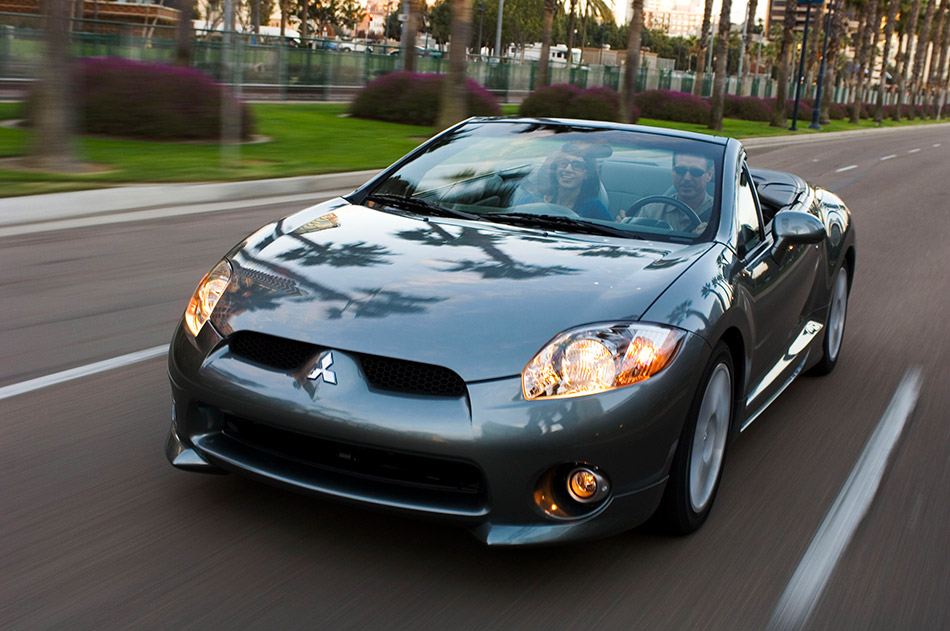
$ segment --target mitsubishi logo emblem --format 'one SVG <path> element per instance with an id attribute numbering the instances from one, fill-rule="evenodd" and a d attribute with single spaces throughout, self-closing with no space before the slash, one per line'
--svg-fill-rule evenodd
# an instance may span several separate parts
<path id="1" fill-rule="evenodd" d="M 306 377 L 311 380 L 316 380 L 322 377 L 326 384 L 337 385 L 336 373 L 328 369 L 333 363 L 332 352 L 328 351 L 321 356 L 318 363 Z"/>

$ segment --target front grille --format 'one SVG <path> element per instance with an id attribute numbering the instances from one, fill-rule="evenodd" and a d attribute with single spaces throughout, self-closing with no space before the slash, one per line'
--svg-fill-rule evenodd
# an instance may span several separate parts
<path id="1" fill-rule="evenodd" d="M 465 393 L 465 384 L 459 375 L 446 368 L 433 365 L 392 359 L 384 357 L 368 355 L 360 355 L 361 364 L 369 382 L 374 386 L 381 389 L 429 395 L 460 396 Z"/>
<path id="2" fill-rule="evenodd" d="M 366 354 L 357 354 L 358 358 L 368 382 L 377 389 L 390 391 L 437 396 L 462 396 L 465 392 L 465 383 L 459 375 L 445 367 Z M 310 361 L 322 350 L 319 346 L 275 336 L 248 331 L 240 331 L 231 336 L 229 343 L 232 354 L 261 365 L 285 371 L 294 371 L 303 367 L 306 362 Z"/>
<path id="3" fill-rule="evenodd" d="M 269 367 L 281 370 L 295 370 L 314 357 L 321 350 L 318 346 L 275 336 L 245 331 L 235 333 L 230 339 L 229 344 L 232 353 L 249 361 Z"/>
<path id="4" fill-rule="evenodd" d="M 365 481 L 380 482 L 406 488 L 468 496 L 481 496 L 486 488 L 479 468 L 466 462 L 387 450 L 324 439 L 257 423 L 226 413 L 224 434 L 245 445 L 297 463 L 359 478 Z"/>

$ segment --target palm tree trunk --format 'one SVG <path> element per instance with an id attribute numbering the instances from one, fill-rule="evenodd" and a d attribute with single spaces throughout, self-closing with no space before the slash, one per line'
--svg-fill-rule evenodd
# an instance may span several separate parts
<path id="1" fill-rule="evenodd" d="M 857 50 L 855 64 L 856 68 L 855 91 L 851 108 L 850 122 L 856 125 L 859 121 L 863 102 L 864 78 L 866 71 L 870 45 L 870 32 L 873 27 L 876 10 L 876 3 L 872 0 L 867 3 L 865 11 L 862 15 L 857 36 L 855 40 Z"/>
<path id="2" fill-rule="evenodd" d="M 706 0 L 704 6 L 704 15 L 699 47 L 697 54 L 697 67 L 694 79 L 693 94 L 698 96 L 702 96 L 702 88 L 704 80 L 705 67 L 711 22 L 712 6 L 714 0 Z"/>
<path id="3" fill-rule="evenodd" d="M 571 0 L 570 5 L 570 11 L 567 36 L 567 46 L 568 50 L 567 55 L 567 65 L 569 69 L 572 64 L 572 50 L 574 46 L 574 33 L 576 22 L 576 10 L 577 0 Z"/>
<path id="4" fill-rule="evenodd" d="M 449 73 L 443 79 L 440 109 L 437 125 L 439 129 L 445 129 L 467 117 L 466 81 L 467 47 L 471 34 L 471 20 L 473 0 L 450 0 L 451 16 L 449 55 Z"/>
<path id="5" fill-rule="evenodd" d="M 419 28 L 420 17 L 419 0 L 405 0 L 408 5 L 408 18 L 405 25 L 403 40 L 403 70 L 410 72 L 414 72 L 416 67 L 416 41 Z"/>
<path id="6" fill-rule="evenodd" d="M 950 0 L 944 0 L 936 14 L 933 29 L 933 44 L 931 48 L 929 64 L 929 73 L 927 81 L 927 90 L 929 94 L 932 114 L 936 119 L 937 109 L 937 97 L 939 90 L 936 88 L 940 81 L 942 67 L 939 63 L 939 56 L 944 45 L 944 22 L 947 11 L 947 6 Z"/>
<path id="7" fill-rule="evenodd" d="M 717 39 L 715 45 L 715 71 L 713 92 L 711 102 L 710 119 L 708 129 L 720 131 L 723 129 L 723 118 L 727 63 L 731 8 L 732 0 L 722 0 L 722 6 Z"/>
<path id="8" fill-rule="evenodd" d="M 177 0 L 176 7 L 179 11 L 179 20 L 177 26 L 176 43 L 175 64 L 180 66 L 187 67 L 191 65 L 192 57 L 192 43 L 194 37 L 192 19 L 193 4 L 191 0 Z"/>
<path id="9" fill-rule="evenodd" d="M 905 50 L 902 63 L 902 72 L 899 78 L 900 105 L 902 106 L 907 92 L 908 92 L 907 83 L 912 65 L 912 61 L 911 52 L 914 48 L 914 44 L 916 36 L 918 19 L 919 20 L 921 0 L 913 0 L 910 16 L 907 21 L 906 28 L 907 41 L 905 46 Z M 913 121 L 914 115 L 914 107 L 910 106 L 908 112 L 908 119 Z"/>
<path id="10" fill-rule="evenodd" d="M 45 0 L 42 6 L 45 17 L 45 49 L 41 64 L 40 81 L 37 86 L 34 110 L 35 130 L 31 139 L 29 153 L 25 160 L 27 166 L 50 171 L 75 171 L 78 166 L 72 141 L 73 133 L 73 121 L 71 83 L 71 65 L 68 53 L 68 9 L 65 0 Z"/>
<path id="11" fill-rule="evenodd" d="M 640 58 L 640 50 L 643 22 L 643 12 L 644 0 L 632 0 L 632 6 L 633 12 L 631 20 L 621 98 L 622 107 L 620 114 L 621 122 L 626 122 L 631 119 L 635 104 L 636 83 L 639 74 Z"/>
<path id="12" fill-rule="evenodd" d="M 886 82 L 885 74 L 895 27 L 895 21 L 898 9 L 900 4 L 900 0 L 889 0 L 884 35 L 885 40 L 882 58 L 882 71 L 878 89 L 877 102 L 877 106 L 874 118 L 876 123 L 881 123 L 883 119 L 884 102 Z"/>
<path id="13" fill-rule="evenodd" d="M 847 17 L 843 7 L 838 7 L 832 17 L 826 63 L 826 73 L 823 90 L 828 97 L 823 97 L 820 110 L 819 121 L 821 125 L 830 124 L 830 106 L 834 96 L 836 77 L 836 66 L 842 40 L 845 32 Z"/>
<path id="14" fill-rule="evenodd" d="M 744 35 L 745 41 L 745 50 L 747 55 L 751 58 L 751 50 L 752 28 L 754 25 L 755 14 L 757 9 L 757 0 L 748 0 L 746 16 L 747 22 Z M 750 72 L 751 62 L 743 64 L 743 72 L 741 77 L 739 77 L 740 82 L 740 86 L 745 85 L 745 81 Z"/>
<path id="15" fill-rule="evenodd" d="M 867 68 L 867 80 L 869 83 L 875 67 L 876 57 L 878 49 L 878 44 L 881 32 L 881 21 L 883 17 L 881 11 L 884 7 L 875 0 L 874 18 L 870 33 L 871 41 L 868 53 Z M 886 69 L 886 59 L 882 64 L 882 69 L 880 81 L 884 82 L 884 73 Z"/>
<path id="16" fill-rule="evenodd" d="M 542 28 L 542 45 L 538 67 L 536 88 L 548 86 L 549 81 L 549 64 L 551 37 L 554 14 L 557 8 L 557 0 L 544 0 L 544 12 Z"/>
<path id="17" fill-rule="evenodd" d="M 916 110 L 916 107 L 923 81 L 924 67 L 926 62 L 929 45 L 930 31 L 933 19 L 935 5 L 938 0 L 930 0 L 927 4 L 927 10 L 925 15 L 924 22 L 917 40 L 917 47 L 912 75 L 911 92 L 911 96 L 912 110 Z"/>
<path id="18" fill-rule="evenodd" d="M 943 28 L 941 39 L 941 48 L 939 64 L 935 100 L 936 98 L 936 118 L 941 118 L 944 103 L 947 91 L 947 81 L 943 79 L 945 71 L 950 78 L 950 69 L 947 68 L 947 59 L 950 54 L 950 3 L 946 3 L 945 10 Z"/>
<path id="19" fill-rule="evenodd" d="M 824 18 L 826 12 L 826 8 L 825 4 L 821 3 L 814 8 L 813 26 L 809 35 L 808 54 L 806 60 L 805 79 L 804 86 L 806 87 L 813 84 L 815 76 L 820 59 L 823 29 L 818 27 L 826 22 Z"/>
<path id="20" fill-rule="evenodd" d="M 782 39 L 778 62 L 779 66 L 777 76 L 777 89 L 776 102 L 770 126 L 784 128 L 788 126 L 786 115 L 786 109 L 788 94 L 789 68 L 791 64 L 794 47 L 794 31 L 797 15 L 797 2 L 793 0 L 787 0 L 784 14 Z"/>

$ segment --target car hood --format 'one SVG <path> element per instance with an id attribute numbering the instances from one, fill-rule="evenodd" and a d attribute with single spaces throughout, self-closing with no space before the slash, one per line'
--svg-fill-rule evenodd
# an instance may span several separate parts
<path id="1" fill-rule="evenodd" d="M 247 329 L 340 350 L 378 355 L 449 367 L 467 381 L 516 375 L 552 337 L 567 329 L 594 322 L 636 320 L 685 269 L 710 248 L 708 243 L 690 246 L 639 240 L 547 232 L 493 223 L 393 214 L 350 204 L 339 198 L 266 226 L 249 237 L 229 255 L 235 272 L 211 320 L 224 335 Z"/>

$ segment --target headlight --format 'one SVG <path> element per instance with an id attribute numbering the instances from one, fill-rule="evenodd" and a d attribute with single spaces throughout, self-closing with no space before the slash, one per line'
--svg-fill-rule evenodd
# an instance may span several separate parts
<path id="1" fill-rule="evenodd" d="M 646 380 L 666 367 L 674 357 L 685 334 L 681 331 L 656 325 L 633 323 L 583 327 L 562 333 L 541 350 L 528 364 L 522 372 L 523 393 L 526 399 L 580 396 L 610 390 Z"/>
<path id="2" fill-rule="evenodd" d="M 202 279 L 194 293 L 186 309 L 184 316 L 185 323 L 189 331 L 196 337 L 204 324 L 209 319 L 214 308 L 226 289 L 231 277 L 231 266 L 227 260 L 222 260 Z"/>

